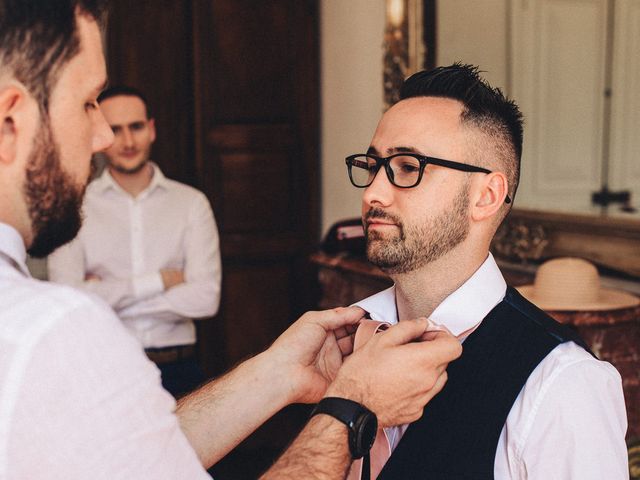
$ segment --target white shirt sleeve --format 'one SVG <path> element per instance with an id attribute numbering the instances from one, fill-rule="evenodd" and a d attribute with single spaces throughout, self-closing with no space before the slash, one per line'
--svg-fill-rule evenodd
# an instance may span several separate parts
<path id="1" fill-rule="evenodd" d="M 125 308 L 120 312 L 122 316 L 151 315 L 157 320 L 167 320 L 171 321 L 181 317 L 196 319 L 213 316 L 218 310 L 220 301 L 222 268 L 220 255 L 219 236 L 213 212 L 207 198 L 202 194 L 198 194 L 197 199 L 188 211 L 189 218 L 188 225 L 184 237 L 185 264 L 184 268 L 185 282 L 159 294 L 139 301 L 129 309 Z"/>
<path id="2" fill-rule="evenodd" d="M 513 442 L 513 455 L 510 462 L 512 477 L 533 480 L 545 480 L 555 478 L 589 480 L 620 480 L 629 478 L 626 444 L 624 440 L 627 426 L 625 405 L 620 375 L 610 363 L 593 360 L 585 354 L 584 358 L 552 372 L 548 380 L 544 382 L 528 416 L 522 437 Z"/>
<path id="3" fill-rule="evenodd" d="M 69 285 L 99 296 L 115 310 L 119 311 L 139 301 L 161 293 L 164 288 L 160 272 L 154 272 L 130 278 L 110 278 L 97 281 L 85 281 L 86 269 L 85 255 L 83 249 L 83 240 L 81 234 L 76 239 L 58 249 L 47 258 L 49 280 L 54 282 Z"/>
<path id="4" fill-rule="evenodd" d="M 126 332 L 117 318 L 108 309 L 87 300 L 69 312 L 34 344 L 21 380 L 8 436 L 8 478 L 121 479 L 209 479 L 180 428 L 174 412 L 175 403 L 172 397 L 162 389 L 158 370 L 143 354 L 135 339 Z"/>

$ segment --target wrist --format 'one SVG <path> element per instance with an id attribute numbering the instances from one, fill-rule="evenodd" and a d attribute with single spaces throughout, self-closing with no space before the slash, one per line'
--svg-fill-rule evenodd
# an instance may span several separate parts
<path id="1" fill-rule="evenodd" d="M 376 415 L 360 403 L 348 399 L 336 397 L 324 397 L 317 405 L 312 413 L 312 416 L 322 414 L 330 416 L 347 426 L 348 434 L 349 448 L 352 458 L 356 459 L 362 457 L 367 454 L 372 446 L 375 439 L 378 426 Z"/>
<path id="2" fill-rule="evenodd" d="M 360 383 L 357 379 L 351 378 L 345 378 L 339 373 L 335 380 L 330 384 L 323 397 L 335 397 L 344 398 L 361 404 L 365 404 L 365 400 L 367 397 L 366 389 Z"/>
<path id="3" fill-rule="evenodd" d="M 290 365 L 285 362 L 280 361 L 278 355 L 274 354 L 269 348 L 253 357 L 245 362 L 246 366 L 252 370 L 252 374 L 257 378 L 266 379 L 265 386 L 265 391 L 261 392 L 261 396 L 269 395 L 263 400 L 272 402 L 278 405 L 279 409 L 296 402 L 297 396 L 297 384 L 294 379 L 294 372 L 291 371 Z"/>

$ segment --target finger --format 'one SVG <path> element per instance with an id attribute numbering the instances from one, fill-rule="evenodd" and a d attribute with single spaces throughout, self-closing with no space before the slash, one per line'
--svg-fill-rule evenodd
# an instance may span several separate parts
<path id="1" fill-rule="evenodd" d="M 430 319 L 427 319 L 428 324 L 426 330 L 427 331 L 445 331 L 451 333 L 450 331 L 445 325 L 439 324 Z"/>
<path id="2" fill-rule="evenodd" d="M 425 332 L 427 325 L 427 319 L 423 317 L 416 320 L 408 320 L 402 321 L 397 324 L 390 327 L 385 331 L 374 337 L 376 340 L 378 337 L 380 342 L 390 345 L 402 345 L 418 338 Z"/>
<path id="3" fill-rule="evenodd" d="M 457 338 L 445 327 L 441 327 L 443 328 L 428 330 L 419 338 L 420 341 L 429 340 L 433 340 L 440 337 L 450 337 Z"/>
<path id="4" fill-rule="evenodd" d="M 357 324 L 349 324 L 342 327 L 335 329 L 334 332 L 336 339 L 340 339 L 344 337 L 348 337 L 354 335 L 357 329 Z"/>
<path id="5" fill-rule="evenodd" d="M 434 385 L 429 392 L 429 400 L 436 396 L 444 387 L 448 379 L 447 371 L 443 371 L 438 377 Z"/>
<path id="6" fill-rule="evenodd" d="M 349 355 L 353 352 L 354 340 L 354 336 L 352 335 L 337 340 L 338 347 L 340 350 L 343 357 Z"/>
<path id="7" fill-rule="evenodd" d="M 441 392 L 445 385 L 448 379 L 447 371 L 443 371 L 438 377 L 435 382 L 433 386 L 424 394 L 420 400 L 423 406 L 429 403 L 437 394 Z"/>
<path id="8" fill-rule="evenodd" d="M 311 312 L 314 317 L 314 321 L 328 331 L 331 330 L 336 330 L 342 327 L 355 324 L 363 317 L 365 313 L 364 310 L 359 307 L 339 307 L 331 310 L 327 310 L 316 312 Z"/>
<path id="9" fill-rule="evenodd" d="M 440 332 L 437 337 L 429 341 L 415 342 L 402 346 L 402 349 L 411 356 L 411 362 L 416 365 L 424 363 L 428 365 L 445 365 L 459 357 L 462 352 L 462 346 L 458 339 L 444 332 Z"/>

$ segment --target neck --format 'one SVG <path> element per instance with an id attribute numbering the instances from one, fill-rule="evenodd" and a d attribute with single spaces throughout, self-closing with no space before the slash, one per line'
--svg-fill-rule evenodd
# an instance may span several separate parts
<path id="1" fill-rule="evenodd" d="M 470 278 L 486 259 L 488 251 L 479 249 L 473 252 L 465 251 L 464 246 L 460 245 L 441 257 L 417 270 L 403 274 L 391 276 L 395 283 L 396 306 L 399 320 L 412 319 L 431 315 L 438 305 Z"/>
<path id="2" fill-rule="evenodd" d="M 117 184 L 125 191 L 133 197 L 136 197 L 150 185 L 153 175 L 154 170 L 150 163 L 146 163 L 142 169 L 134 173 L 123 173 L 109 166 L 109 172 Z"/>

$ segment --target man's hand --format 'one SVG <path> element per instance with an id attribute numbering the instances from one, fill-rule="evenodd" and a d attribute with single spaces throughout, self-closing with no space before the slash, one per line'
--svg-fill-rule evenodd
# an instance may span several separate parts
<path id="1" fill-rule="evenodd" d="M 330 383 L 334 380 L 345 356 L 353 352 L 353 337 L 358 321 L 364 316 L 364 311 L 356 306 L 316 312 L 307 312 L 281 335 L 265 353 L 274 361 L 274 374 L 290 380 L 290 403 L 315 403 L 321 399 Z"/>
<path id="2" fill-rule="evenodd" d="M 380 333 L 375 334 L 367 343 L 346 359 L 335 380 L 327 390 L 326 395 L 352 399 L 366 406 L 376 414 L 381 427 L 411 423 L 420 418 L 424 407 L 443 387 L 447 379 L 446 370 L 447 364 L 462 354 L 462 345 L 451 333 L 442 330 L 426 332 L 429 324 L 426 319 L 422 318 L 417 320 L 403 321 Z"/>
<path id="3" fill-rule="evenodd" d="M 161 269 L 160 272 L 162 279 L 165 291 L 184 282 L 184 273 L 182 270 L 172 269 Z"/>

